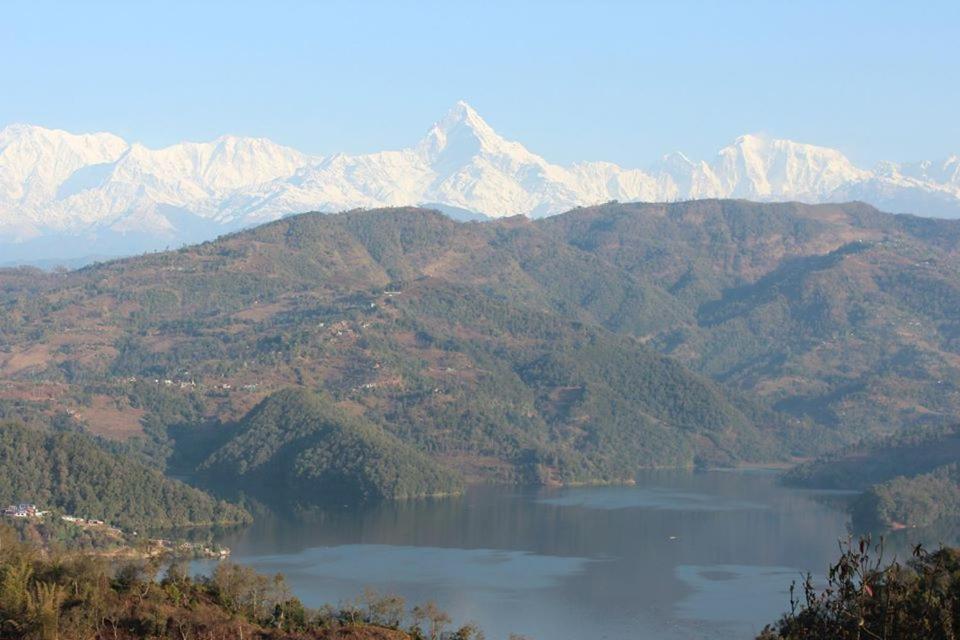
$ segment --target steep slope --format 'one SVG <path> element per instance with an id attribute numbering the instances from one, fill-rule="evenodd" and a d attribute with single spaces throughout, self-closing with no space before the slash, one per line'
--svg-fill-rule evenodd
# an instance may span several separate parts
<path id="1" fill-rule="evenodd" d="M 653 337 L 651 343 L 689 366 L 748 393 L 767 398 L 777 409 L 830 426 L 832 431 L 852 437 L 878 431 L 888 433 L 907 423 L 951 423 L 960 411 L 960 329 L 953 309 L 960 308 L 959 223 L 883 214 L 865 205 L 766 205 L 737 201 L 707 201 L 669 205 L 614 205 L 583 210 L 545 220 L 542 224 L 578 247 L 671 293 L 689 315 Z"/>
<path id="2" fill-rule="evenodd" d="M 65 221 L 54 214 L 39 214 L 50 204 L 81 185 L 92 181 L 107 170 L 128 148 L 127 142 L 111 134 L 103 133 L 80 135 L 28 125 L 12 125 L 0 130 L 0 233 L 5 241 L 27 239 L 42 232 L 42 228 Z"/>
<path id="3" fill-rule="evenodd" d="M 115 162 L 129 147 L 122 139 L 107 133 L 77 135 L 58 130 L 52 130 L 30 125 L 12 125 L 0 131 L 0 201 L 29 208 L 63 194 L 60 187 L 80 168 Z"/>
<path id="4" fill-rule="evenodd" d="M 355 500 L 412 498 L 457 493 L 462 487 L 453 475 L 420 453 L 370 422 L 348 415 L 336 407 L 331 399 L 300 389 L 288 389 L 271 394 L 240 421 L 236 435 L 209 457 L 200 467 L 202 473 L 219 481 L 259 489 L 267 487 L 320 502 L 341 502 Z"/>

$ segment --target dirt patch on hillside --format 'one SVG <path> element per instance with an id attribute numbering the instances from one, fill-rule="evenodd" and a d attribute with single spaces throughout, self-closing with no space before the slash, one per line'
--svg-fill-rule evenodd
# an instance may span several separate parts
<path id="1" fill-rule="evenodd" d="M 118 407 L 115 400 L 103 395 L 93 396 L 91 406 L 78 409 L 76 413 L 77 417 L 84 421 L 89 432 L 102 437 L 118 441 L 124 441 L 131 437 L 143 434 L 141 420 L 144 415 L 144 410 L 127 406 Z"/>
<path id="2" fill-rule="evenodd" d="M 0 356 L 0 376 L 4 377 L 13 376 L 31 370 L 45 369 L 52 360 L 52 356 L 50 346 L 45 344 L 36 344 L 23 350 Z"/>
<path id="3" fill-rule="evenodd" d="M 256 303 L 252 306 L 233 314 L 232 318 L 243 321 L 261 322 L 270 318 L 282 312 L 286 309 L 286 305 L 283 303 L 264 304 Z"/>

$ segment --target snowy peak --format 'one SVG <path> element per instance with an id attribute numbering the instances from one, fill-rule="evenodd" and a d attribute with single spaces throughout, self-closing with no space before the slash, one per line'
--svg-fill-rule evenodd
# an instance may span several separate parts
<path id="1" fill-rule="evenodd" d="M 470 159 L 479 154 L 529 153 L 516 143 L 509 143 L 497 134 L 494 130 L 470 105 L 460 100 L 441 120 L 435 123 L 417 146 L 416 150 L 426 163 L 466 164 Z"/>
<path id="2" fill-rule="evenodd" d="M 29 207 L 36 206 L 55 197 L 59 186 L 78 170 L 84 167 L 113 162 L 127 150 L 128 144 L 117 136 L 107 133 L 98 133 L 77 135 L 63 131 L 30 125 L 16 124 L 0 130 L 0 203 Z"/>
<path id="3" fill-rule="evenodd" d="M 90 163 L 111 161 L 116 159 L 128 146 L 126 142 L 117 136 L 109 133 L 73 134 L 62 130 L 50 129 L 32 125 L 14 124 L 0 130 L 0 166 L 19 169 L 23 172 L 44 163 L 48 164 L 60 162 Z"/>
<path id="4" fill-rule="evenodd" d="M 960 187 L 960 156 L 952 155 L 940 161 L 924 161 L 906 164 L 882 163 L 882 167 L 878 169 L 889 175 L 900 176 L 917 180 L 952 185 Z"/>
<path id="5" fill-rule="evenodd" d="M 857 199 L 891 210 L 960 218 L 960 159 L 955 155 L 942 160 L 903 164 L 883 163 L 872 171 L 859 168 L 836 149 L 754 134 L 740 136 L 707 161 L 692 159 L 681 153 L 668 154 L 650 170 L 628 169 L 609 162 L 583 162 L 568 166 L 554 165 L 517 142 L 505 139 L 466 102 L 457 102 L 417 143 L 405 149 L 360 155 L 334 154 L 321 159 L 261 138 L 225 135 L 208 142 L 183 142 L 159 149 L 129 143 L 109 133 L 77 134 L 30 125 L 12 125 L 0 130 L 0 247 L 15 240 L 58 233 L 162 234 L 162 247 L 186 237 L 184 228 L 215 236 L 215 231 L 253 224 L 306 210 L 338 211 L 352 208 L 409 205 L 428 202 L 495 217 L 516 215 L 541 216 L 611 200 L 646 201 L 726 197 L 814 202 Z"/>
<path id="6" fill-rule="evenodd" d="M 673 152 L 662 156 L 660 163 L 660 167 L 666 170 L 673 171 L 688 171 L 693 169 L 695 165 L 683 152 Z"/>
<path id="7" fill-rule="evenodd" d="M 217 194 L 291 175 L 308 161 L 308 157 L 298 151 L 278 145 L 266 139 L 223 136 L 209 143 L 181 143 L 154 151 L 136 143 L 118 163 L 113 178 L 118 181 L 129 181 L 148 176 L 151 183 L 171 186 L 191 184 L 204 193 Z"/>
<path id="8" fill-rule="evenodd" d="M 722 149 L 712 165 L 712 169 L 720 184 L 721 190 L 735 197 L 766 199 L 774 198 L 816 201 L 826 197 L 845 182 L 865 178 L 869 173 L 858 169 L 840 152 L 834 149 L 753 134 L 739 136 L 731 145 Z"/>

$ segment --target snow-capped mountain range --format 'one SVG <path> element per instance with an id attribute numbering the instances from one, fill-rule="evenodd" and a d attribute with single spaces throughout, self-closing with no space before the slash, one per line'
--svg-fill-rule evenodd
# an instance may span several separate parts
<path id="1" fill-rule="evenodd" d="M 585 162 L 567 166 L 554 165 L 516 142 L 503 139 L 467 103 L 459 102 L 411 148 L 363 155 L 312 156 L 264 139 L 224 136 L 207 143 L 182 143 L 154 150 L 107 133 L 76 134 L 29 125 L 12 125 L 0 130 L 0 263 L 29 257 L 59 259 L 77 255 L 130 253 L 214 237 L 220 233 L 306 210 L 337 211 L 356 208 L 434 203 L 454 212 L 495 217 L 519 214 L 538 217 L 605 201 L 659 201 L 721 197 L 812 202 L 862 200 L 889 211 L 960 218 L 960 157 L 909 164 L 882 163 L 870 171 L 856 166 L 838 150 L 755 135 L 742 135 L 710 161 L 694 161 L 679 153 L 665 155 L 657 166 L 645 170 L 624 168 L 608 162 Z"/>

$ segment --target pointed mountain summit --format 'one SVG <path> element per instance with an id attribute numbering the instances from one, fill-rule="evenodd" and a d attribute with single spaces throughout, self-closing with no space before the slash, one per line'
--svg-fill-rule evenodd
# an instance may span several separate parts
<path id="1" fill-rule="evenodd" d="M 503 139 L 466 101 L 458 101 L 445 117 L 433 125 L 414 150 L 442 179 L 448 177 L 473 164 L 476 159 L 484 158 L 492 164 L 508 168 L 529 164 L 541 166 L 547 165 L 546 161 L 528 150 L 521 144 Z"/>
<path id="2" fill-rule="evenodd" d="M 584 162 L 569 166 L 555 165 L 516 142 L 505 139 L 468 103 L 460 100 L 410 148 L 359 155 L 335 154 L 324 157 L 311 156 L 265 139 L 226 135 L 209 142 L 182 142 L 158 150 L 131 143 L 109 133 L 77 134 L 30 125 L 12 125 L 0 130 L 0 245 L 8 254 L 35 256 L 27 244 L 13 252 L 11 243 L 63 233 L 99 238 L 102 233 L 139 234 L 147 246 L 175 245 L 188 227 L 194 230 L 191 240 L 309 210 L 327 211 L 434 203 L 462 213 L 496 217 L 520 214 L 538 217 L 611 200 L 642 201 L 735 197 L 766 201 L 795 200 L 812 203 L 856 199 L 896 211 L 960 218 L 960 161 L 957 157 L 909 164 L 886 163 L 873 171 L 862 170 L 836 149 L 754 134 L 742 135 L 708 161 L 691 159 L 680 153 L 668 154 L 651 170 L 627 169 L 609 162 Z M 73 250 L 90 250 L 89 244 L 49 244 L 58 259 Z"/>
<path id="3" fill-rule="evenodd" d="M 434 162 L 443 154 L 453 155 L 465 158 L 472 156 L 482 151 L 493 152 L 501 149 L 505 142 L 481 116 L 467 103 L 461 100 L 456 103 L 441 120 L 435 123 L 416 147 L 417 151 L 422 155 L 427 162 Z"/>

